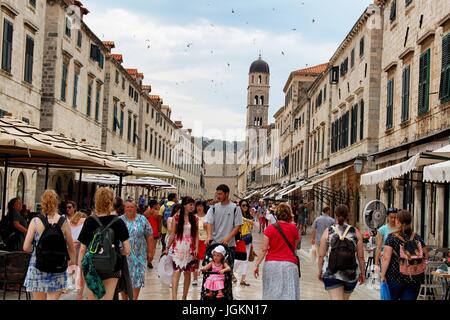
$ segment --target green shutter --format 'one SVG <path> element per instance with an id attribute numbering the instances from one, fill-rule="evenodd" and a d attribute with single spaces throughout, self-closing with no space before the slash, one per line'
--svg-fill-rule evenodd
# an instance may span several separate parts
<path id="1" fill-rule="evenodd" d="M 402 78 L 402 116 L 401 118 L 402 122 L 408 120 L 409 118 L 409 107 L 410 87 L 410 66 L 406 66 L 403 71 Z"/>
<path id="2" fill-rule="evenodd" d="M 387 98 L 386 117 L 386 129 L 388 129 L 392 128 L 393 124 L 393 96 L 394 90 L 393 83 L 394 85 L 393 79 L 392 79 L 388 81 L 387 88 Z"/>
<path id="3" fill-rule="evenodd" d="M 361 141 L 364 137 L 364 100 L 361 100 L 360 105 L 360 139 Z"/>
<path id="4" fill-rule="evenodd" d="M 450 101 L 450 33 L 443 38 L 442 43 L 442 65 L 440 83 L 439 99 L 440 99 L 442 104 Z"/>
<path id="5" fill-rule="evenodd" d="M 428 112 L 429 108 L 429 94 L 430 86 L 429 88 L 430 82 L 430 48 L 421 55 L 420 60 L 419 84 L 419 98 L 418 115 L 420 116 Z"/>

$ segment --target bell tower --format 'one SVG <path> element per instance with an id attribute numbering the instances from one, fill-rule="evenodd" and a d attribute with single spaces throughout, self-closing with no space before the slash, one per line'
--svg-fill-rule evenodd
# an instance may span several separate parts
<path id="1" fill-rule="evenodd" d="M 260 55 L 258 60 L 254 61 L 251 65 L 249 70 L 247 108 L 247 118 L 246 129 L 255 129 L 259 127 L 266 126 L 268 123 L 269 91 L 270 87 L 270 74 L 269 65 L 263 60 L 262 60 Z"/>

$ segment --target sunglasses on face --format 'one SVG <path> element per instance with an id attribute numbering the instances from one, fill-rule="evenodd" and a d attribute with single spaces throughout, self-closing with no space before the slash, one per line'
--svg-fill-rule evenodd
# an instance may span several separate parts
<path id="1" fill-rule="evenodd" d="M 74 207 L 70 206 L 65 207 L 68 209 L 72 209 Z"/>
<path id="2" fill-rule="evenodd" d="M 242 207 L 248 207 L 248 204 L 242 204 Z"/>

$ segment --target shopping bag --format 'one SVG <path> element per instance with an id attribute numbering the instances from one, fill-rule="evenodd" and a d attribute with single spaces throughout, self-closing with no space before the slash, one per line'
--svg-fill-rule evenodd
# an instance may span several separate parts
<path id="1" fill-rule="evenodd" d="M 387 282 L 383 281 L 380 286 L 380 296 L 381 300 L 391 300 L 391 298 L 389 288 L 387 284 Z"/>

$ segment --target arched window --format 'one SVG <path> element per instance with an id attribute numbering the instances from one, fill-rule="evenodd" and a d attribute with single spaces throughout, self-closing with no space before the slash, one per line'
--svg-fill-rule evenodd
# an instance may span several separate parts
<path id="1" fill-rule="evenodd" d="M 25 180 L 23 172 L 21 172 L 18 177 L 17 184 L 17 192 L 16 196 L 22 200 L 22 202 L 24 202 L 25 188 Z"/>
<path id="2" fill-rule="evenodd" d="M 62 189 L 62 178 L 60 177 L 58 177 L 56 183 L 55 188 L 55 192 L 59 195 L 57 196 L 61 197 Z"/>
<path id="3" fill-rule="evenodd" d="M 256 95 L 254 98 L 254 104 L 257 105 L 259 104 L 259 97 Z"/>
<path id="4" fill-rule="evenodd" d="M 261 105 L 264 105 L 264 96 L 260 96 L 260 99 Z"/>
<path id="5" fill-rule="evenodd" d="M 261 84 L 262 82 L 262 77 L 260 74 L 258 77 L 258 83 Z"/>

